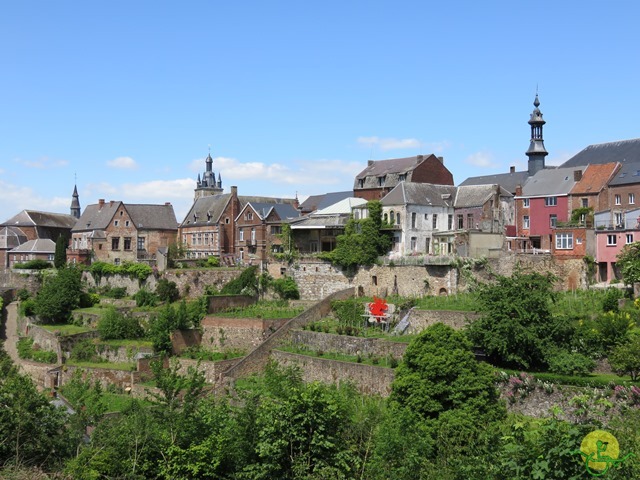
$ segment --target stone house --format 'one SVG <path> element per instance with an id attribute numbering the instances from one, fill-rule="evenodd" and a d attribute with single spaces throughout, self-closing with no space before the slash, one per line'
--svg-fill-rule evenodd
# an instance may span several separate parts
<path id="1" fill-rule="evenodd" d="M 98 203 L 87 206 L 72 231 L 70 244 L 67 254 L 68 261 L 74 263 L 89 263 L 93 261 L 101 261 L 113 263 L 117 265 L 123 262 L 143 262 L 155 264 L 159 249 L 165 249 L 176 241 L 178 226 L 172 204 L 167 202 L 163 205 L 147 204 L 126 204 L 121 201 L 105 201 L 101 198 Z"/>
<path id="2" fill-rule="evenodd" d="M 456 192 L 456 187 L 448 185 L 439 185 L 424 183 L 401 182 L 381 200 L 383 221 L 392 234 L 392 252 L 401 255 L 422 253 L 427 254 L 454 254 L 455 225 L 454 220 L 454 203 Z"/>
<path id="3" fill-rule="evenodd" d="M 276 203 L 247 202 L 235 219 L 236 232 L 235 236 L 236 240 L 235 249 L 239 262 L 243 263 L 266 262 L 270 253 L 282 251 L 282 241 L 279 235 L 282 233 L 282 225 L 283 221 L 294 219 L 300 216 L 299 212 L 292 204 Z"/>
<path id="4" fill-rule="evenodd" d="M 380 200 L 398 185 L 403 182 L 410 183 L 425 183 L 443 185 L 453 185 L 453 177 L 450 171 L 445 167 L 443 158 L 432 154 L 425 156 L 421 154 L 413 157 L 375 161 L 370 160 L 366 168 L 355 177 L 353 195 L 366 200 Z"/>

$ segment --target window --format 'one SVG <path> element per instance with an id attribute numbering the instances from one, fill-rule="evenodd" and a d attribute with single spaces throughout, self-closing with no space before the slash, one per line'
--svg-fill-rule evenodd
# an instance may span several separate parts
<path id="1" fill-rule="evenodd" d="M 588 199 L 586 198 L 582 198 L 581 200 L 582 206 L 583 208 L 587 208 L 588 206 Z"/>
<path id="2" fill-rule="evenodd" d="M 251 231 L 251 241 L 254 245 L 256 241 L 256 233 L 255 228 L 252 228 Z"/>
<path id="3" fill-rule="evenodd" d="M 448 216 L 448 230 L 452 230 L 453 228 L 453 216 L 454 215 L 450 214 Z"/>
<path id="4" fill-rule="evenodd" d="M 633 193 L 629 193 L 628 196 L 628 203 L 631 205 L 635 204 L 635 194 Z"/>
<path id="5" fill-rule="evenodd" d="M 113 237 L 112 240 L 112 250 L 119 250 L 119 242 L 120 238 L 118 237 Z"/>
<path id="6" fill-rule="evenodd" d="M 411 228 L 413 229 L 417 228 L 416 227 L 417 214 L 414 212 L 412 212 L 411 217 Z"/>
<path id="7" fill-rule="evenodd" d="M 435 230 L 437 229 L 437 214 L 433 214 L 432 221 L 432 229 Z"/>
<path id="8" fill-rule="evenodd" d="M 124 237 L 124 250 L 131 250 L 131 237 Z"/>
<path id="9" fill-rule="evenodd" d="M 394 223 L 395 218 L 395 214 L 393 210 L 390 213 L 390 222 L 392 226 Z"/>
<path id="10" fill-rule="evenodd" d="M 354 216 L 355 220 L 359 220 L 360 218 L 360 211 L 357 209 L 355 209 L 354 212 Z"/>
<path id="11" fill-rule="evenodd" d="M 411 251 L 417 251 L 417 237 L 411 237 L 410 244 Z"/>
<path id="12" fill-rule="evenodd" d="M 386 176 L 379 176 L 381 177 L 377 177 L 378 186 L 384 186 L 385 184 L 385 182 Z"/>
<path id="13" fill-rule="evenodd" d="M 53 254 L 49 254 L 48 257 L 48 261 L 54 261 L 55 255 Z"/>
<path id="14" fill-rule="evenodd" d="M 523 216 L 523 228 L 525 229 L 529 229 L 530 227 L 530 217 L 528 216 Z"/>
<path id="15" fill-rule="evenodd" d="M 311 241 L 310 244 L 310 251 L 311 253 L 315 253 L 318 252 L 318 242 L 316 241 Z"/>
<path id="16" fill-rule="evenodd" d="M 573 249 L 573 233 L 562 233 L 560 234 L 556 234 L 556 249 Z"/>
<path id="17" fill-rule="evenodd" d="M 125 227 L 129 227 L 130 226 L 130 222 L 131 221 L 127 220 L 125 222 Z"/>
<path id="18" fill-rule="evenodd" d="M 626 233 L 626 243 L 629 244 L 633 243 L 634 242 L 633 238 L 633 234 L 632 233 L 628 233 L 627 235 Z"/>
<path id="19" fill-rule="evenodd" d="M 458 214 L 457 217 L 457 222 L 459 231 L 460 230 L 464 228 L 464 218 L 462 214 Z"/>
<path id="20" fill-rule="evenodd" d="M 427 221 L 428 221 L 428 214 L 425 213 L 424 216 L 424 220 Z"/>
<path id="21" fill-rule="evenodd" d="M 615 198 L 615 205 L 621 205 L 621 195 L 617 194 L 616 194 L 614 198 Z"/>
<path id="22" fill-rule="evenodd" d="M 396 216 L 396 222 L 399 226 L 401 223 L 401 218 L 400 213 L 397 213 Z"/>
<path id="23" fill-rule="evenodd" d="M 622 227 L 623 225 L 623 214 L 621 213 L 615 213 L 615 226 L 618 227 Z"/>
<path id="24" fill-rule="evenodd" d="M 138 237 L 137 240 L 137 249 L 140 250 L 145 250 L 145 237 Z"/>
<path id="25" fill-rule="evenodd" d="M 229 224 L 230 223 L 230 219 L 228 218 L 229 217 L 225 218 L 225 224 Z"/>
<path id="26" fill-rule="evenodd" d="M 549 216 L 549 224 L 551 228 L 556 228 L 557 222 L 557 215 L 554 214 Z"/>
<path id="27" fill-rule="evenodd" d="M 388 223 L 388 214 L 386 213 L 384 213 L 383 219 L 385 223 Z"/>
<path id="28" fill-rule="evenodd" d="M 474 214 L 470 213 L 468 214 L 467 215 L 467 229 L 472 229 L 473 227 L 473 215 Z"/>
<path id="29" fill-rule="evenodd" d="M 530 204 L 530 199 L 528 198 L 524 198 L 523 201 L 523 207 L 525 208 L 529 208 Z"/>
<path id="30" fill-rule="evenodd" d="M 282 232 L 282 227 L 279 225 L 272 225 L 271 228 L 271 233 L 272 235 L 281 234 Z"/>
<path id="31" fill-rule="evenodd" d="M 358 179 L 358 187 L 360 188 L 364 188 L 364 179 Z"/>
<path id="32" fill-rule="evenodd" d="M 399 174 L 398 178 L 398 182 L 401 182 L 406 181 L 407 175 L 406 173 L 402 174 Z"/>
<path id="33" fill-rule="evenodd" d="M 119 220 L 115 220 L 114 222 L 114 226 L 117 227 L 119 226 Z"/>
<path id="34" fill-rule="evenodd" d="M 240 228 L 239 231 L 239 241 L 244 241 L 244 232 L 243 228 Z"/>
<path id="35" fill-rule="evenodd" d="M 208 246 L 209 244 L 209 238 L 210 234 L 206 232 L 204 234 L 204 245 Z"/>
<path id="36" fill-rule="evenodd" d="M 372 278 L 372 285 L 377 286 L 377 276 L 374 275 L 370 278 Z"/>
<path id="37" fill-rule="evenodd" d="M 114 265 L 120 265 L 120 258 L 115 258 L 114 261 Z"/>
<path id="38" fill-rule="evenodd" d="M 546 197 L 545 200 L 545 206 L 556 206 L 557 204 L 557 197 Z"/>
<path id="39" fill-rule="evenodd" d="M 616 246 L 617 244 L 617 236 L 614 234 L 608 234 L 607 237 L 607 246 Z"/>
<path id="40" fill-rule="evenodd" d="M 248 212 L 245 216 L 245 220 L 253 220 L 253 214 L 252 212 Z"/>

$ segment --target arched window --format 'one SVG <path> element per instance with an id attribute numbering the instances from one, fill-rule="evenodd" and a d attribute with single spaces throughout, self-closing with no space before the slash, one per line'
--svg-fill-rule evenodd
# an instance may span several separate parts
<path id="1" fill-rule="evenodd" d="M 385 212 L 383 218 L 385 223 L 388 222 L 388 214 L 386 213 Z"/>
<path id="2" fill-rule="evenodd" d="M 399 226 L 401 224 L 400 215 L 400 213 L 397 213 L 396 218 L 396 222 Z"/>
<path id="3" fill-rule="evenodd" d="M 395 214 L 394 216 L 394 212 L 393 209 L 390 213 L 390 220 L 392 226 L 394 224 Z"/>

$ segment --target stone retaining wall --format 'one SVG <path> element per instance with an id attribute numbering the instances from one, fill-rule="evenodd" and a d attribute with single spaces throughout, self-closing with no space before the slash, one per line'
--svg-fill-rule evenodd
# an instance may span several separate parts
<path id="1" fill-rule="evenodd" d="M 390 356 L 400 360 L 403 356 L 407 346 L 406 343 L 393 342 L 382 339 L 357 337 L 344 335 L 327 334 L 323 333 L 303 330 L 292 330 L 289 336 L 292 346 L 307 348 L 312 351 L 335 352 L 350 355 L 360 355 L 364 357 L 386 357 Z"/>
<path id="2" fill-rule="evenodd" d="M 195 368 L 204 374 L 206 383 L 216 386 L 216 385 L 220 384 L 223 372 L 237 364 L 243 358 L 239 357 L 234 359 L 217 361 L 201 361 L 190 359 L 179 358 L 178 360 L 180 367 L 178 371 L 183 375 L 187 375 L 189 367 Z"/>
<path id="3" fill-rule="evenodd" d="M 358 391 L 368 395 L 378 395 L 386 397 L 391 393 L 391 386 L 394 376 L 394 371 L 389 368 L 318 358 L 274 350 L 272 354 L 273 359 L 283 366 L 295 366 L 301 369 L 302 377 L 305 382 L 312 382 L 316 381 L 327 384 L 334 384 L 349 383 L 354 385 Z"/>
<path id="4" fill-rule="evenodd" d="M 423 310 L 411 309 L 409 316 L 409 321 L 410 325 L 406 333 L 413 334 L 419 333 L 428 327 L 438 323 L 442 323 L 457 330 L 461 329 L 467 326 L 469 322 L 477 319 L 479 315 L 474 312 L 459 311 Z"/>
<path id="5" fill-rule="evenodd" d="M 114 346 L 97 343 L 96 348 L 98 356 L 112 363 L 123 363 L 136 361 L 140 358 L 148 357 L 153 355 L 153 347 L 135 346 Z"/>
<path id="6" fill-rule="evenodd" d="M 227 318 L 212 316 L 207 316 L 201 321 L 202 333 L 202 339 L 201 344 L 204 348 L 216 350 L 235 349 L 243 350 L 247 352 L 257 347 L 261 344 L 272 334 L 288 321 L 287 319 L 271 320 L 248 318 Z"/>
<path id="7" fill-rule="evenodd" d="M 232 308 L 240 308 L 249 306 L 257 303 L 257 299 L 258 298 L 246 295 L 217 295 L 209 297 L 208 310 L 208 314 L 213 314 Z"/>
<path id="8" fill-rule="evenodd" d="M 105 368 L 97 368 L 79 367 L 68 365 L 64 365 L 60 370 L 60 375 L 61 385 L 63 385 L 70 381 L 76 371 L 81 371 L 83 380 L 89 377 L 94 381 L 98 380 L 104 388 L 107 388 L 110 384 L 123 389 L 132 386 L 133 382 L 132 371 L 116 370 Z"/>

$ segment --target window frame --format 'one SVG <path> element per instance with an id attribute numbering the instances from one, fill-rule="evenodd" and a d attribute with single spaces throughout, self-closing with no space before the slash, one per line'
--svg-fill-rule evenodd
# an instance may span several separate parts
<path id="1" fill-rule="evenodd" d="M 556 240 L 555 244 L 557 250 L 573 250 L 574 239 L 573 236 L 573 232 L 565 232 L 563 233 L 556 233 Z"/>

